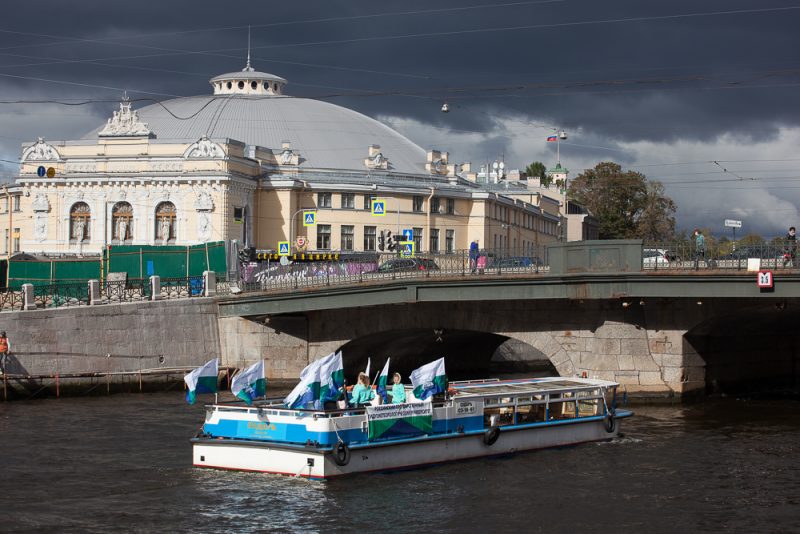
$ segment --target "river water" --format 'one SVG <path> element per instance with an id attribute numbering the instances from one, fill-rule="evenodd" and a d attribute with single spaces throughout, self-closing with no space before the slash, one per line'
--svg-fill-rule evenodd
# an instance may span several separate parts
<path id="1" fill-rule="evenodd" d="M 690 405 L 634 406 L 636 416 L 623 422 L 623 436 L 611 442 L 521 454 L 510 458 L 478 460 L 392 474 L 368 474 L 323 483 L 270 475 L 193 469 L 189 441 L 204 417 L 203 405 L 186 406 L 181 393 L 158 393 L 0 403 L 0 451 L 2 455 L 2 495 L 0 499 L 0 531 L 58 532 L 257 532 L 419 531 L 476 532 L 597 532 L 611 530 L 635 532 L 800 532 L 800 401 L 720 398 Z"/>

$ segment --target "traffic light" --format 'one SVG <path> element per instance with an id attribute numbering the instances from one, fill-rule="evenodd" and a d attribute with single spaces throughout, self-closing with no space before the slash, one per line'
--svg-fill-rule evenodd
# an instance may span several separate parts
<path id="1" fill-rule="evenodd" d="M 378 238 L 378 250 L 383 251 L 384 251 L 385 248 L 385 244 L 384 231 L 381 231 Z"/>

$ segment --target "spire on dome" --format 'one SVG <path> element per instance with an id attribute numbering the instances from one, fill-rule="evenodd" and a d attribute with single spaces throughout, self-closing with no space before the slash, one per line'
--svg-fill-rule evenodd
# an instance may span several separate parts
<path id="1" fill-rule="evenodd" d="M 248 24 L 248 44 L 247 61 L 246 66 L 243 70 L 243 72 L 253 72 L 254 70 L 251 66 L 250 58 L 250 54 L 251 44 L 250 39 L 251 35 L 250 31 L 250 27 Z"/>

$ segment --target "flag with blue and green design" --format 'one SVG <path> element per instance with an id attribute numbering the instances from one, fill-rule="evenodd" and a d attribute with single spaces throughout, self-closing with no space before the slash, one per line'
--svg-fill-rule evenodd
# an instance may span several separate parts
<path id="1" fill-rule="evenodd" d="M 344 375 L 342 355 L 341 351 L 330 355 L 324 359 L 325 361 L 320 367 L 320 403 L 338 400 L 344 385 Z"/>
<path id="2" fill-rule="evenodd" d="M 218 373 L 218 359 L 216 358 L 185 375 L 184 380 L 188 388 L 186 395 L 186 399 L 189 404 L 194 404 L 197 393 L 217 393 Z"/>
<path id="3" fill-rule="evenodd" d="M 410 376 L 412 384 L 414 396 L 420 400 L 425 400 L 438 393 L 447 391 L 448 381 L 445 370 L 445 362 L 444 358 L 440 358 L 413 371 Z"/>
<path id="4" fill-rule="evenodd" d="M 312 403 L 318 407 L 327 400 L 336 400 L 344 383 L 344 373 L 342 363 L 342 353 L 331 353 L 331 354 L 306 366 L 301 373 L 300 382 L 284 400 L 288 408 L 305 408 Z"/>
<path id="5" fill-rule="evenodd" d="M 258 362 L 242 371 L 233 377 L 231 384 L 231 392 L 237 397 L 243 400 L 247 405 L 251 405 L 255 398 L 266 396 L 266 383 L 264 361 L 260 359 Z"/>
<path id="6" fill-rule="evenodd" d="M 386 362 L 378 378 L 377 383 L 376 391 L 382 398 L 384 403 L 388 402 L 387 388 L 387 384 L 389 369 L 390 358 L 387 358 Z"/>

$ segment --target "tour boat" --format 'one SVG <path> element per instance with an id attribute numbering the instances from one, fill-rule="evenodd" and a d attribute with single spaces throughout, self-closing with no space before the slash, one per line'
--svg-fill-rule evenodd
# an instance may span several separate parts
<path id="1" fill-rule="evenodd" d="M 416 402 L 411 391 L 406 392 L 413 402 L 340 409 L 312 410 L 286 408 L 283 399 L 260 400 L 250 406 L 240 403 L 207 404 L 205 424 L 193 440 L 193 466 L 280 474 L 315 479 L 323 479 L 364 472 L 381 472 L 460 460 L 607 440 L 618 436 L 621 419 L 631 416 L 632 412 L 616 408 L 617 383 L 597 379 L 551 377 L 508 380 L 485 380 L 450 382 L 447 394 Z"/>

